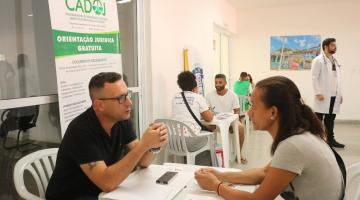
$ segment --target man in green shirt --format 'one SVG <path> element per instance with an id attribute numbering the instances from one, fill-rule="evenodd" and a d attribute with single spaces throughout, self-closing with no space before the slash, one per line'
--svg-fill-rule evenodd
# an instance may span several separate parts
<path id="1" fill-rule="evenodd" d="M 249 80 L 247 80 L 247 74 L 246 72 L 242 72 L 240 75 L 240 79 L 235 82 L 233 88 L 234 92 L 239 96 L 240 95 L 248 96 L 249 92 L 249 88 L 250 84 Z"/>
<path id="2" fill-rule="evenodd" d="M 251 84 L 247 77 L 248 77 L 248 74 L 246 72 L 242 72 L 240 75 L 240 80 L 237 80 L 234 84 L 233 88 L 234 92 L 239 98 L 241 112 L 245 112 L 248 110 L 249 106 L 249 102 L 247 98 L 248 98 L 250 85 Z"/>

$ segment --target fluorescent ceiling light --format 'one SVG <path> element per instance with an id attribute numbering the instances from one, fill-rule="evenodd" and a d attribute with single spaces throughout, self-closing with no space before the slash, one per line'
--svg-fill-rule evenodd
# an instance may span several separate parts
<path id="1" fill-rule="evenodd" d="M 131 0 L 117 0 L 117 4 L 123 4 L 131 2 Z"/>

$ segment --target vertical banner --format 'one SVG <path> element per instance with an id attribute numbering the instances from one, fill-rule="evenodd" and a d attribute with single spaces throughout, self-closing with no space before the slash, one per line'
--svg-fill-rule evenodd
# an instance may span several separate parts
<path id="1" fill-rule="evenodd" d="M 195 63 L 194 65 L 194 69 L 192 71 L 193 74 L 195 75 L 198 89 L 199 92 L 198 93 L 203 96 L 205 97 L 205 90 L 203 81 L 204 77 L 203 69 L 201 65 L 199 63 Z"/>
<path id="2" fill-rule="evenodd" d="M 77 116 L 85 110 L 91 105 L 91 101 L 89 97 L 88 86 L 89 81 L 92 76 L 100 72 L 107 72 L 112 71 L 122 73 L 120 46 L 120 35 L 118 21 L 117 5 L 115 0 L 49 0 L 49 8 L 51 20 L 52 32 L 54 47 L 59 103 L 61 130 L 63 136 L 69 123 Z"/>

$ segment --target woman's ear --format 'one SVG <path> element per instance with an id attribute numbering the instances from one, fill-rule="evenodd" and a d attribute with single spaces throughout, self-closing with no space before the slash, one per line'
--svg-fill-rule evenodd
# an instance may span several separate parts
<path id="1" fill-rule="evenodd" d="M 271 120 L 275 120 L 278 116 L 278 108 L 274 106 L 273 106 L 269 109 L 271 109 L 270 112 L 271 116 L 270 117 Z"/>

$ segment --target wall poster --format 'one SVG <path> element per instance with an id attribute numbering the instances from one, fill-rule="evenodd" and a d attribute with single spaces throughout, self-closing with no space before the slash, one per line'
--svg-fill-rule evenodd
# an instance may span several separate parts
<path id="1" fill-rule="evenodd" d="M 320 54 L 321 50 L 321 39 L 320 35 L 301 35 L 297 36 L 272 36 L 270 40 L 270 70 L 310 70 L 312 61 L 316 56 Z"/>
<path id="2" fill-rule="evenodd" d="M 88 91 L 88 84 L 91 77 L 100 72 L 107 72 L 112 71 L 122 73 L 120 46 L 120 34 L 118 22 L 117 4 L 115 0 L 49 0 L 49 10 L 50 12 L 56 69 L 59 104 L 62 137 L 63 136 L 69 123 L 77 116 L 89 107 L 91 104 Z"/>

